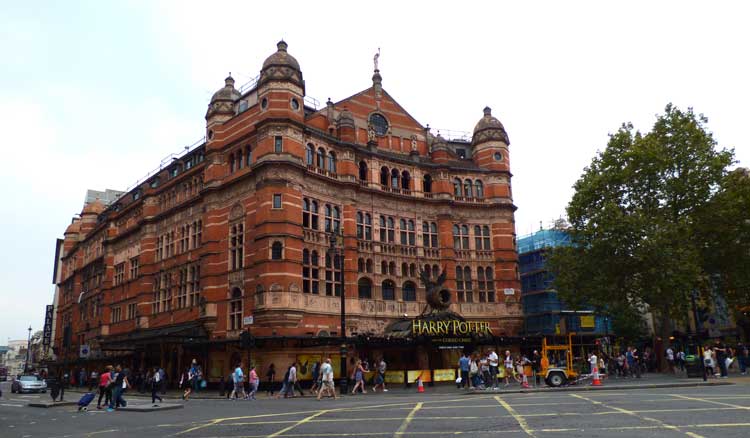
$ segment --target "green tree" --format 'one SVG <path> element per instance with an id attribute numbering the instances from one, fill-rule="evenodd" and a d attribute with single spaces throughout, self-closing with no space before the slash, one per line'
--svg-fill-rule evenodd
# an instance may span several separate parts
<path id="1" fill-rule="evenodd" d="M 614 327 L 626 331 L 620 335 L 637 336 L 641 330 L 642 315 L 647 310 L 655 313 L 657 331 L 665 339 L 672 335 L 671 319 L 685 319 L 689 309 L 689 295 L 693 290 L 707 291 L 705 257 L 706 243 L 698 240 L 696 228 L 702 225 L 700 217 L 719 190 L 734 156 L 732 150 L 720 149 L 706 128 L 707 118 L 690 110 L 682 111 L 670 104 L 657 119 L 651 131 L 645 134 L 635 131 L 631 124 L 624 124 L 612 135 L 604 151 L 600 151 L 574 186 L 575 193 L 567 208 L 573 246 L 555 249 L 550 256 L 550 268 L 556 276 L 556 286 L 563 301 L 574 307 L 588 304 L 611 315 Z"/>

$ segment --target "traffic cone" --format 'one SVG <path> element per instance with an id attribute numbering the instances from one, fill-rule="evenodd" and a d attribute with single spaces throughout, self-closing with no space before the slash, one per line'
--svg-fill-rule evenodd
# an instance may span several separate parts
<path id="1" fill-rule="evenodd" d="M 424 393 L 424 388 L 421 377 L 420 376 L 417 380 L 417 387 L 418 393 Z"/>
<path id="2" fill-rule="evenodd" d="M 522 388 L 529 388 L 528 378 L 527 377 L 525 373 L 522 373 Z"/>
<path id="3" fill-rule="evenodd" d="M 599 372 L 598 371 L 598 367 L 593 369 L 593 379 L 592 386 L 602 386 L 602 384 L 600 380 Z"/>

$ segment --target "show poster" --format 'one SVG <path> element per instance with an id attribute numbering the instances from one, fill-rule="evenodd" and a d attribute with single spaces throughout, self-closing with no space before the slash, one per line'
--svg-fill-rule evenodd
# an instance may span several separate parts
<path id="1" fill-rule="evenodd" d="M 386 383 L 395 384 L 403 384 L 404 382 L 404 371 L 386 371 L 385 376 L 385 381 Z"/>
<path id="2" fill-rule="evenodd" d="M 322 354 L 299 354 L 296 356 L 298 365 L 297 372 L 297 376 L 299 380 L 312 380 L 313 377 L 312 374 L 313 367 L 316 362 L 321 362 Z"/>
<path id="3" fill-rule="evenodd" d="M 432 378 L 430 370 L 409 370 L 407 373 L 407 382 L 412 383 L 416 382 L 417 378 L 421 378 L 422 382 L 431 382 Z"/>
<path id="4" fill-rule="evenodd" d="M 433 377 L 435 382 L 439 382 L 454 381 L 456 380 L 456 369 L 437 369 L 433 371 Z"/>

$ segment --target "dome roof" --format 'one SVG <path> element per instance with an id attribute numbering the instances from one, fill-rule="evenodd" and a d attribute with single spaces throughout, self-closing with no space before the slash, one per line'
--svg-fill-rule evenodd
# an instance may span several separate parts
<path id="1" fill-rule="evenodd" d="M 106 208 L 105 204 L 99 199 L 95 199 L 94 201 L 89 203 L 85 205 L 82 211 L 82 214 L 99 214 L 103 212 Z"/>
<path id="2" fill-rule="evenodd" d="M 509 144 L 508 136 L 502 123 L 496 118 L 491 115 L 491 109 L 488 107 L 484 107 L 484 115 L 475 126 L 473 133 L 473 139 L 472 143 L 475 144 L 487 141 L 496 140 L 502 141 L 507 144 Z"/>
<path id="3" fill-rule="evenodd" d="M 234 114 L 234 102 L 238 100 L 241 96 L 240 92 L 234 88 L 235 82 L 231 74 L 225 79 L 225 86 L 214 93 L 208 106 L 206 117 L 207 118 L 216 113 Z"/>
<path id="4" fill-rule="evenodd" d="M 304 90 L 304 83 L 299 63 L 294 57 L 287 52 L 287 43 L 282 40 L 277 43 L 277 51 L 266 59 L 263 64 L 258 84 L 262 85 L 267 82 L 272 81 L 290 81 L 300 86 Z"/>
<path id="5" fill-rule="evenodd" d="M 66 228 L 64 234 L 70 234 L 79 233 L 81 228 L 80 221 L 76 219 Z"/>
<path id="6" fill-rule="evenodd" d="M 263 64 L 263 70 L 271 66 L 288 66 L 297 70 L 300 70 L 300 66 L 297 60 L 291 55 L 287 51 L 288 44 L 282 40 L 277 43 L 277 51 L 266 59 Z"/>

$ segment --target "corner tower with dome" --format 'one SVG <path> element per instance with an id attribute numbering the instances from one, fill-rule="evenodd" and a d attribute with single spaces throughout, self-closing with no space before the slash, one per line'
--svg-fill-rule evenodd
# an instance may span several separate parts
<path id="1" fill-rule="evenodd" d="M 457 133 L 423 126 L 387 92 L 381 72 L 375 68 L 370 86 L 349 96 L 320 103 L 306 95 L 301 66 L 282 41 L 262 65 L 258 79 L 238 87 L 230 74 L 208 103 L 204 141 L 175 158 L 110 204 L 90 204 L 65 232 L 55 344 L 62 362 L 76 359 L 83 344 L 93 353 L 85 362 L 97 367 L 118 354 L 131 368 L 161 364 L 173 376 L 196 357 L 212 384 L 241 358 L 265 369 L 269 363 L 312 363 L 322 355 L 335 355 L 341 343 L 340 309 L 342 293 L 346 304 L 346 337 L 350 356 L 364 358 L 385 357 L 391 371 L 454 367 L 458 352 L 488 346 L 516 349 L 522 321 L 516 251 L 508 136 L 502 124 L 487 107 L 471 133 Z M 448 310 L 466 326 L 483 330 L 440 339 L 437 334 L 389 332 L 389 328 L 428 318 L 427 299 L 420 273 L 442 281 Z M 456 348 L 438 348 L 442 341 Z"/>

